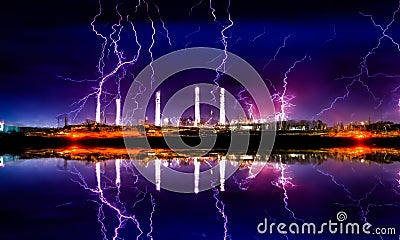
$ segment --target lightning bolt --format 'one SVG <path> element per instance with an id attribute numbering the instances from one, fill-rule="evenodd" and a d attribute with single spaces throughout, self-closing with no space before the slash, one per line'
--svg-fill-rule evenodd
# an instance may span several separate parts
<path id="1" fill-rule="evenodd" d="M 155 39 L 154 39 L 156 32 L 155 25 L 154 27 L 154 22 L 151 17 L 149 11 L 149 4 L 146 2 L 148 1 L 144 1 L 145 5 L 146 3 L 146 8 L 149 21 L 150 21 L 152 30 L 151 39 L 151 43 L 148 49 L 148 52 L 150 56 L 151 61 L 150 63 L 150 67 L 152 72 L 151 77 L 151 90 L 153 86 L 153 83 L 155 82 L 154 75 L 155 74 L 154 69 L 152 64 L 154 60 L 152 49 L 153 49 L 155 43 Z"/>
<path id="2" fill-rule="evenodd" d="M 102 7 L 101 1 L 99 0 L 98 2 L 99 6 L 99 10 L 98 14 L 96 14 L 91 23 L 92 29 L 95 34 L 102 39 L 103 39 L 101 54 L 97 66 L 98 72 L 102 75 L 103 75 L 105 63 L 104 62 L 105 52 L 108 41 L 107 37 L 106 37 L 96 30 L 95 23 L 97 18 L 101 16 L 102 12 L 103 12 Z"/>
<path id="3" fill-rule="evenodd" d="M 232 179 L 233 179 L 235 184 L 237 185 L 239 189 L 243 191 L 247 191 L 250 186 L 250 184 L 254 179 L 256 175 L 254 174 L 253 169 L 253 164 L 247 164 L 246 167 L 248 170 L 248 175 L 243 179 L 239 180 L 237 177 L 233 176 Z"/>
<path id="4" fill-rule="evenodd" d="M 98 85 L 92 89 L 92 92 L 74 102 L 71 106 L 76 108 L 69 113 L 73 115 L 74 120 L 85 106 L 88 100 L 92 97 L 96 97 L 96 112 L 95 116 L 96 122 L 100 122 L 105 110 L 112 102 L 106 96 L 114 96 L 111 100 L 121 99 L 121 92 L 120 85 L 122 80 L 125 79 L 128 72 L 128 67 L 135 65 L 139 59 L 142 49 L 134 23 L 130 19 L 130 15 L 123 15 L 119 9 L 124 5 L 121 3 L 117 4 L 114 10 L 119 18 L 109 29 L 109 33 L 105 34 L 108 30 L 99 31 L 97 20 L 104 13 L 101 0 L 98 1 L 99 11 L 94 17 L 91 23 L 92 30 L 102 41 L 100 55 L 96 68 L 100 76 L 96 79 L 92 80 L 76 80 L 69 78 L 65 78 L 61 77 L 62 79 L 75 82 L 92 81 L 98 82 Z M 166 38 L 170 47 L 172 47 L 172 43 L 169 32 L 161 16 L 160 9 L 155 3 L 150 3 L 144 0 L 138 0 L 134 13 L 138 13 L 142 4 L 149 20 L 152 31 L 150 36 L 151 40 L 147 50 L 150 56 L 150 64 L 152 72 L 150 83 L 152 88 L 154 81 L 154 70 L 152 63 L 154 59 L 153 50 L 155 46 L 155 36 L 157 31 L 155 21 L 150 13 L 154 9 L 157 16 L 156 18 L 161 24 L 162 31 Z M 130 57 L 121 49 L 119 43 L 122 39 L 121 33 L 125 27 L 133 32 L 135 43 L 137 47 L 137 51 Z M 115 83 L 117 89 L 115 94 L 106 91 L 105 86 L 110 79 L 115 79 Z M 138 95 L 143 94 L 146 89 L 143 83 L 137 83 L 139 86 Z M 136 82 L 134 78 L 132 82 Z"/>
<path id="5" fill-rule="evenodd" d="M 142 109 L 142 108 L 137 100 L 137 98 L 141 95 L 145 93 L 146 89 L 145 85 L 141 82 L 139 80 L 135 80 L 134 83 L 138 85 L 138 90 L 135 94 L 131 99 L 132 100 L 133 100 L 134 105 L 132 106 L 130 110 L 129 108 L 124 118 L 125 125 L 133 125 L 134 121 L 134 115 L 137 110 Z M 132 78 L 134 78 L 134 76 L 131 72 Z"/>
<path id="6" fill-rule="evenodd" d="M 320 46 L 322 46 L 334 40 L 335 38 L 336 40 L 337 35 L 336 31 L 336 27 L 334 24 L 333 29 L 333 35 L 328 39 L 324 41 L 324 43 Z"/>
<path id="7" fill-rule="evenodd" d="M 291 66 L 285 73 L 282 81 L 283 85 L 281 92 L 279 92 L 273 83 L 270 79 L 266 79 L 268 82 L 274 93 L 271 96 L 273 101 L 279 103 L 279 112 L 278 110 L 275 117 L 276 121 L 281 121 L 280 127 L 282 128 L 282 122 L 288 119 L 287 113 L 289 109 L 290 109 L 296 106 L 290 102 L 296 97 L 293 95 L 287 94 L 288 75 L 296 66 L 298 64 L 306 60 L 307 58 L 311 60 L 310 56 L 305 55 L 302 59 L 295 61 Z M 263 68 L 263 72 L 265 72 L 272 62 L 276 61 L 279 54 L 287 45 L 287 41 L 296 34 L 291 33 L 284 37 L 282 45 L 277 49 L 273 57 L 265 64 Z"/>
<path id="8" fill-rule="evenodd" d="M 272 97 L 273 101 L 278 102 L 280 105 L 280 112 L 277 113 L 277 118 L 281 123 L 281 128 L 282 126 L 282 122 L 287 120 L 288 118 L 287 114 L 288 110 L 294 107 L 295 105 L 290 102 L 295 98 L 295 96 L 287 94 L 288 76 L 288 75 L 296 66 L 298 64 L 306 60 L 307 58 L 310 59 L 309 55 L 305 55 L 302 59 L 295 61 L 287 71 L 285 72 L 283 80 L 282 79 L 283 85 L 282 89 L 283 88 L 282 92 L 278 92 L 273 94 Z"/>
<path id="9" fill-rule="evenodd" d="M 247 109 L 247 113 L 250 120 L 251 119 L 253 118 L 254 104 L 247 100 L 249 98 L 245 96 L 242 95 L 246 92 L 246 88 L 242 88 L 236 96 L 238 100 L 238 102 L 243 103 L 244 103 Z"/>
<path id="10" fill-rule="evenodd" d="M 397 175 L 398 175 L 398 179 L 396 179 L 397 184 L 397 188 L 399 188 L 400 190 L 400 170 Z M 395 191 L 397 195 L 400 195 L 400 191 L 399 193 L 396 189 Z"/>
<path id="11" fill-rule="evenodd" d="M 136 239 L 142 239 L 143 231 L 139 222 L 135 214 L 130 212 L 126 206 L 128 204 L 121 202 L 120 198 L 121 192 L 121 168 L 125 168 L 126 172 L 134 177 L 134 185 L 138 180 L 138 176 L 135 172 L 132 165 L 129 161 L 117 160 L 115 162 L 116 176 L 115 182 L 110 180 L 101 169 L 101 163 L 96 161 L 95 166 L 96 186 L 91 188 L 81 173 L 75 166 L 72 166 L 72 170 L 68 171 L 76 178 L 71 178 L 72 181 L 76 183 L 85 190 L 96 196 L 97 200 L 91 200 L 98 205 L 97 214 L 97 219 L 99 223 L 102 236 L 104 240 L 111 238 L 114 240 L 123 238 L 120 234 L 121 230 L 125 228 L 128 223 L 133 223 L 139 233 L 136 237 Z M 152 234 L 153 230 L 153 216 L 155 212 L 156 202 L 154 197 L 146 191 L 139 190 L 138 186 L 133 188 L 137 192 L 136 199 L 129 209 L 133 209 L 149 195 L 152 208 L 152 210 L 149 217 L 150 229 L 147 235 L 148 239 L 153 239 Z M 110 231 L 110 225 L 106 222 L 110 219 L 117 219 L 117 223 L 113 225 Z M 112 213 L 112 217 L 108 215 Z"/>
<path id="12" fill-rule="evenodd" d="M 293 35 L 294 37 L 294 34 L 290 34 L 288 35 L 284 38 L 283 43 L 277 50 L 274 55 L 273 58 L 272 58 L 265 64 L 263 68 L 263 73 L 273 61 L 276 61 L 276 59 L 281 50 L 286 47 L 286 43 L 288 39 L 290 39 Z"/>
<path id="13" fill-rule="evenodd" d="M 111 203 L 105 196 L 102 188 L 101 181 L 101 175 L 100 162 L 96 163 L 96 173 L 97 185 L 97 189 L 95 189 L 85 188 L 85 189 L 93 192 L 94 193 L 98 194 L 99 199 L 101 202 L 101 210 L 103 205 L 109 206 L 108 207 L 112 210 L 114 210 L 118 219 L 118 226 L 114 228 L 114 234 L 113 239 L 117 239 L 119 230 L 124 227 L 126 221 L 131 220 L 136 226 L 140 232 L 141 233 L 137 236 L 137 240 L 141 236 L 143 232 L 140 227 L 140 225 L 138 221 L 134 215 L 128 215 L 124 206 L 122 205 L 121 204 L 121 209 L 115 204 Z M 100 221 L 102 226 L 102 231 L 105 226 L 101 220 L 105 219 L 104 213 L 102 209 L 101 212 L 102 217 L 103 218 L 98 220 Z M 120 191 L 118 185 L 118 193 L 116 197 L 118 200 Z M 119 200 L 118 201 L 120 204 Z"/>
<path id="14" fill-rule="evenodd" d="M 100 117 L 101 109 L 101 98 L 102 88 L 105 82 L 104 75 L 104 70 L 105 64 L 104 60 L 106 47 L 108 42 L 108 39 L 98 31 L 96 30 L 95 23 L 97 18 L 101 16 L 102 12 L 102 5 L 100 0 L 99 0 L 98 5 L 99 3 L 99 13 L 96 15 L 91 23 L 92 29 L 95 34 L 99 37 L 103 39 L 100 58 L 99 59 L 97 67 L 99 74 L 100 72 L 101 79 L 98 87 L 95 92 L 96 96 L 96 115 L 95 119 L 98 124 L 101 120 L 101 115 Z"/>
<path id="15" fill-rule="evenodd" d="M 213 20 L 221 25 L 222 29 L 220 33 L 221 34 L 221 38 L 220 40 L 223 46 L 224 54 L 224 56 L 222 60 L 220 65 L 216 68 L 216 76 L 213 81 L 216 86 L 210 93 L 212 96 L 212 98 L 210 102 L 215 102 L 216 100 L 215 92 L 216 92 L 219 86 L 219 81 L 222 75 L 225 73 L 226 69 L 226 61 L 228 57 L 228 52 L 227 54 L 228 46 L 227 37 L 225 34 L 226 31 L 233 26 L 234 22 L 232 21 L 231 16 L 229 9 L 231 4 L 231 0 L 228 0 L 228 5 L 226 9 L 226 11 L 228 19 L 228 24 L 224 25 L 217 21 L 217 18 L 215 13 L 216 11 L 212 4 L 212 0 L 210 0 L 209 5 L 210 10 L 213 17 Z"/>
<path id="16" fill-rule="evenodd" d="M 194 9 L 195 8 L 201 5 L 203 1 L 204 0 L 201 0 L 198 2 L 190 8 L 189 15 L 189 17 L 192 13 Z"/>
<path id="17" fill-rule="evenodd" d="M 197 30 L 194 31 L 190 33 L 185 36 L 185 39 L 188 39 L 195 34 L 199 33 L 201 29 L 201 28 L 202 27 L 198 26 Z M 186 48 L 190 47 L 188 46 L 193 42 L 189 41 L 185 44 L 185 48 Z"/>
<path id="18" fill-rule="evenodd" d="M 143 1 L 146 6 L 147 15 L 148 19 L 150 22 L 152 30 L 151 39 L 151 43 L 148 49 L 148 52 L 150 56 L 151 61 L 150 63 L 150 67 L 152 72 L 151 77 L 150 88 L 152 89 L 153 88 L 153 84 L 155 81 L 154 76 L 155 72 L 152 64 L 154 60 L 153 51 L 154 46 L 155 44 L 155 40 L 156 30 L 155 23 L 152 18 L 150 14 L 149 4 L 147 1 L 143 0 L 139 1 L 139 3 L 136 9 L 140 6 L 140 2 Z M 169 36 L 169 32 L 167 28 L 166 29 L 165 24 L 161 17 L 159 8 L 154 2 L 153 4 L 156 9 L 159 16 L 159 19 L 162 24 L 162 27 L 166 34 L 166 37 L 170 46 L 171 47 L 172 47 L 171 40 Z"/>
<path id="19" fill-rule="evenodd" d="M 366 223 L 368 223 L 368 221 L 367 217 L 371 210 L 370 209 L 374 207 L 382 208 L 383 207 L 400 207 L 400 203 L 386 203 L 382 204 L 368 203 L 368 204 L 365 208 L 361 206 L 361 201 L 364 200 L 368 199 L 368 196 L 372 194 L 374 192 L 378 185 L 384 186 L 384 185 L 380 178 L 378 176 L 379 184 L 375 184 L 373 188 L 368 192 L 365 195 L 359 202 L 357 202 L 361 211 L 361 219 Z M 379 234 L 380 238 L 383 239 L 381 234 Z"/>
<path id="20" fill-rule="evenodd" d="M 399 108 L 399 112 L 400 110 L 400 98 L 396 101 L 398 102 L 397 105 Z"/>
<path id="21" fill-rule="evenodd" d="M 351 195 L 353 194 L 351 192 L 344 184 L 338 183 L 333 175 L 321 170 L 322 169 L 318 169 L 316 165 L 313 165 L 313 168 L 321 174 L 330 178 L 330 179 L 334 184 L 340 188 L 345 192 L 346 192 L 347 196 L 351 196 L 350 197 L 353 201 L 355 199 L 352 199 Z"/>
<path id="22" fill-rule="evenodd" d="M 288 176 L 287 177 L 288 172 L 288 168 L 287 164 L 284 164 L 281 159 L 275 166 L 280 172 L 280 175 L 278 179 L 274 181 L 270 181 L 272 185 L 281 189 L 282 189 L 283 193 L 283 200 L 285 209 L 291 214 L 292 218 L 299 221 L 304 222 L 304 220 L 297 217 L 295 215 L 294 211 L 290 209 L 289 204 L 289 198 L 288 191 L 291 187 L 292 188 L 297 186 L 292 182 L 293 178 Z"/>
<path id="23" fill-rule="evenodd" d="M 266 29 L 264 26 L 263 32 L 257 35 L 252 39 L 251 38 L 250 43 L 254 43 L 255 41 L 261 37 L 266 34 Z"/>
<path id="24" fill-rule="evenodd" d="M 370 203 L 365 207 L 363 206 L 363 202 L 367 200 L 376 190 L 379 186 L 384 186 L 384 184 L 381 179 L 377 176 L 376 177 L 377 180 L 370 190 L 364 193 L 360 198 L 356 198 L 354 197 L 354 193 L 347 187 L 344 184 L 337 181 L 334 175 L 320 169 L 319 170 L 315 164 L 313 168 L 318 172 L 323 175 L 328 177 L 331 181 L 334 184 L 345 192 L 347 198 L 353 202 L 352 204 L 337 204 L 343 207 L 346 206 L 352 206 L 360 209 L 361 220 L 366 223 L 368 222 L 367 217 L 371 207 L 392 207 L 394 206 L 399 207 L 400 205 L 396 203 L 380 204 L 376 204 Z"/>
<path id="25" fill-rule="evenodd" d="M 166 26 L 165 23 L 162 18 L 161 15 L 159 7 L 155 4 L 154 5 L 155 9 L 156 8 L 159 18 L 160 23 L 161 21 L 162 27 L 165 33 L 165 37 L 167 38 L 169 46 L 172 48 L 172 42 L 170 36 L 169 31 Z"/>
<path id="26" fill-rule="evenodd" d="M 150 220 L 150 230 L 148 234 L 147 233 L 147 237 L 151 240 L 153 240 L 152 233 L 154 229 L 153 228 L 153 216 L 155 212 L 156 203 L 154 197 L 150 194 L 152 208 L 152 212 L 151 212 L 149 220 Z"/>
<path id="27" fill-rule="evenodd" d="M 212 188 L 213 192 L 213 196 L 215 200 L 215 206 L 217 210 L 221 216 L 223 220 L 224 234 L 224 240 L 229 239 L 231 239 L 230 235 L 228 235 L 228 226 L 227 228 L 228 221 L 228 217 L 225 213 L 225 205 L 221 199 L 219 197 L 219 190 L 215 187 Z"/>
<path id="28" fill-rule="evenodd" d="M 377 207 L 400 207 L 400 204 L 396 203 L 390 203 L 386 204 L 368 204 L 365 210 L 363 211 L 362 212 L 362 216 L 361 216 L 363 221 L 366 223 L 368 223 L 367 216 L 369 214 L 370 210 L 370 208 Z"/>
<path id="29" fill-rule="evenodd" d="M 383 39 L 388 39 L 397 49 L 400 53 L 400 45 L 387 32 L 395 21 L 396 16 L 400 9 L 400 0 L 396 10 L 393 12 L 391 21 L 385 26 L 376 23 L 376 22 L 372 15 L 360 12 L 360 15 L 367 17 L 371 20 L 373 26 L 379 29 L 381 33 L 381 35 L 377 41 L 376 45 L 371 48 L 362 58 L 359 64 L 359 72 L 353 75 L 347 76 L 343 76 L 334 80 L 351 80 L 351 82 L 345 86 L 346 91 L 344 95 L 336 97 L 329 106 L 321 110 L 316 116 L 320 116 L 326 112 L 332 109 L 338 101 L 346 99 L 350 93 L 350 89 L 354 84 L 358 83 L 365 88 L 367 92 L 371 95 L 375 102 L 377 102 L 375 109 L 379 108 L 383 102 L 383 98 L 381 99 L 376 96 L 367 84 L 363 81 L 364 77 L 367 79 L 373 78 L 381 76 L 387 78 L 400 77 L 400 75 L 393 75 L 382 73 L 370 74 L 367 63 L 368 58 L 374 54 L 380 47 Z"/>

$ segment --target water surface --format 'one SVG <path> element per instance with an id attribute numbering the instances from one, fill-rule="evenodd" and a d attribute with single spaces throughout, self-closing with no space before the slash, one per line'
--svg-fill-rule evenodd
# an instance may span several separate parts
<path id="1" fill-rule="evenodd" d="M 392 160 L 397 153 L 389 150 L 375 151 L 360 149 L 332 149 L 328 151 L 290 151 L 275 153 L 269 158 L 263 169 L 256 177 L 252 177 L 252 163 L 251 159 L 243 163 L 237 172 L 225 182 L 224 187 L 218 186 L 197 194 L 183 194 L 160 190 L 137 172 L 131 160 L 112 159 L 101 161 L 88 161 L 68 160 L 61 158 L 25 158 L 6 154 L 1 157 L 3 165 L 0 169 L 1 196 L 0 213 L 0 239 L 114 239 L 215 239 L 354 239 L 358 236 L 342 234 L 331 235 L 327 233 L 323 235 L 281 235 L 276 232 L 263 234 L 257 233 L 257 225 L 266 218 L 269 223 L 296 223 L 311 222 L 318 224 L 336 219 L 336 214 L 343 210 L 348 216 L 346 222 L 369 223 L 376 227 L 395 227 L 397 232 L 393 235 L 361 235 L 359 239 L 400 239 L 400 163 Z M 187 172 L 194 171 L 193 161 L 189 159 L 170 159 L 161 161 L 162 168 L 168 167 Z M 200 170 L 204 171 L 219 162 L 216 157 L 208 157 L 200 160 Z M 236 165 L 234 161 L 227 161 L 227 165 Z"/>

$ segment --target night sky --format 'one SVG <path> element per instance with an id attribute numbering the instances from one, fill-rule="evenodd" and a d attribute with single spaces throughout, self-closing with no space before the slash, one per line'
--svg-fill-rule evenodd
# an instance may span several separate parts
<path id="1" fill-rule="evenodd" d="M 253 65 L 264 79 L 271 93 L 282 92 L 284 75 L 294 62 L 308 55 L 307 59 L 300 63 L 288 74 L 287 95 L 294 98 L 290 101 L 294 106 L 287 110 L 289 119 L 320 119 L 331 125 L 338 121 L 345 122 L 370 120 L 400 121 L 400 71 L 399 67 L 400 57 L 400 13 L 393 15 L 400 3 L 396 1 L 273 1 L 244 1 L 232 0 L 229 10 L 234 25 L 225 32 L 229 51 L 238 55 Z M 79 113 L 75 111 L 80 105 L 70 105 L 95 91 L 100 75 L 96 68 L 101 54 L 103 40 L 93 32 L 91 24 L 95 15 L 99 12 L 99 2 L 91 0 L 80 1 L 72 0 L 54 1 L 8 1 L 2 4 L 0 50 L 0 119 L 10 123 L 32 126 L 57 126 L 56 115 L 68 113 L 74 124 L 95 118 L 95 97 L 90 97 Z M 208 47 L 223 48 L 221 41 L 221 29 L 228 24 L 227 1 L 213 2 L 217 23 L 213 18 L 208 1 L 197 1 L 148 1 L 150 15 L 154 21 L 156 30 L 153 52 L 154 58 L 185 47 Z M 121 94 L 123 99 L 136 74 L 151 61 L 147 51 L 151 44 L 151 27 L 144 2 L 135 13 L 136 1 L 102 1 L 102 14 L 95 20 L 95 29 L 104 35 L 110 35 L 113 24 L 118 23 L 118 16 L 115 9 L 117 5 L 120 13 L 134 23 L 142 49 L 137 63 L 126 69 L 128 73 L 121 80 Z M 131 31 L 122 31 L 119 46 L 127 58 L 132 58 L 138 49 Z M 212 82 L 212 78 L 184 74 L 168 86 L 161 90 L 171 94 L 183 85 L 181 79 L 187 79 L 187 85 L 199 82 Z M 113 78 L 105 85 L 106 93 L 102 100 L 106 106 L 115 96 L 117 78 Z M 116 57 L 106 51 L 104 72 L 111 71 L 116 62 Z M 222 78 L 221 85 L 236 94 L 241 90 Z M 106 116 L 112 123 L 114 109 L 112 104 L 103 110 Z M 370 18 L 361 14 L 373 16 L 374 21 L 384 29 L 395 18 L 382 39 L 383 32 Z M 170 47 L 159 16 L 164 20 L 165 26 L 169 31 L 172 47 Z M 284 48 L 274 56 L 289 34 Z M 105 48 L 113 50 L 109 43 Z M 332 105 L 335 98 L 344 97 L 338 100 Z M 159 14 L 153 3 L 159 7 Z M 123 21 L 123 26 L 128 26 L 127 22 Z"/>

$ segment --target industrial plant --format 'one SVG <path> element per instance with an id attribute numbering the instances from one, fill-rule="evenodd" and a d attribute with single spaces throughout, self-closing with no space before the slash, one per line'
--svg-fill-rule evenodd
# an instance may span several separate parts
<path id="1" fill-rule="evenodd" d="M 139 137 L 186 136 L 196 136 L 213 134 L 224 135 L 229 135 L 235 133 L 247 132 L 251 134 L 259 134 L 264 131 L 276 131 L 278 135 L 316 135 L 334 137 L 353 137 L 357 138 L 366 137 L 400 137 L 400 125 L 390 122 L 379 121 L 373 124 L 369 121 L 355 122 L 345 125 L 342 123 L 338 123 L 330 127 L 320 120 L 283 120 L 279 121 L 275 119 L 268 121 L 265 119 L 226 119 L 226 108 L 225 89 L 220 86 L 217 90 L 219 94 L 219 118 L 212 123 L 209 121 L 202 121 L 201 117 L 200 98 L 201 89 L 197 86 L 194 89 L 194 107 L 193 118 L 180 117 L 178 121 L 174 122 L 169 121 L 163 114 L 161 109 L 162 99 L 161 91 L 155 92 L 154 99 L 154 121 L 147 118 L 139 124 L 133 125 L 124 124 L 121 108 L 121 99 L 120 97 L 115 100 L 115 122 L 108 124 L 105 118 L 103 122 L 99 121 L 88 120 L 81 124 L 69 124 L 68 114 L 64 114 L 57 117 L 58 121 L 58 128 L 20 127 L 8 124 L 0 120 L 0 134 L 18 133 L 29 136 L 54 137 L 89 138 L 106 138 Z"/>

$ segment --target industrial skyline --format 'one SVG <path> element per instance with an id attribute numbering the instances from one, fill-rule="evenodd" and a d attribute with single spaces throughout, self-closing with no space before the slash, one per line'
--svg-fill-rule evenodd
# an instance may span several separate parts
<path id="1" fill-rule="evenodd" d="M 169 125 L 170 119 L 163 117 L 164 113 L 161 110 L 161 91 L 157 91 L 155 95 L 154 123 L 155 126 L 159 127 L 163 125 L 163 119 L 168 123 L 165 125 Z M 201 121 L 200 96 L 200 89 L 197 85 L 194 89 L 194 111 L 191 116 L 194 116 L 193 120 L 190 124 L 197 128 L 201 125 Z M 224 95 L 225 89 L 223 88 L 219 88 L 220 95 L 219 102 L 219 114 L 218 125 L 226 125 L 225 104 L 225 93 Z M 174 116 L 178 120 L 174 123 L 177 126 L 181 125 L 180 120 L 184 116 Z M 116 114 L 117 119 L 120 113 L 117 109 Z M 153 121 L 147 118 L 148 123 Z M 205 122 L 209 123 L 211 119 Z"/>
<path id="2" fill-rule="evenodd" d="M 213 3 L 212 8 L 204 2 L 164 3 L 151 4 L 148 17 L 144 3 L 136 8 L 129 1 L 122 1 L 118 4 L 89 1 L 84 3 L 61 1 L 56 5 L 52 3 L 27 3 L 25 7 L 12 3 L 6 3 L 7 14 L 2 15 L 4 34 L 1 47 L 3 53 L 0 58 L 2 86 L 0 92 L 1 111 L 0 120 L 23 126 L 57 126 L 57 116 L 68 114 L 71 123 L 80 123 L 88 119 L 100 121 L 105 119 L 118 125 L 121 121 L 116 114 L 124 104 L 126 91 L 131 84 L 137 84 L 138 93 L 147 94 L 141 83 L 135 82 L 135 77 L 145 65 L 165 54 L 178 49 L 203 46 L 227 50 L 244 58 L 260 73 L 274 99 L 277 112 L 287 119 L 320 119 L 330 125 L 340 122 L 348 123 L 367 119 L 400 122 L 399 103 L 400 93 L 397 63 L 400 59 L 399 38 L 398 1 L 389 1 L 385 4 L 371 1 L 356 2 L 336 1 L 303 4 L 284 1 L 277 3 Z M 249 106 L 251 100 L 237 83 L 232 82 L 223 72 L 228 67 L 221 63 L 219 72 L 184 72 L 174 76 L 161 88 L 166 98 L 178 89 L 188 85 L 204 82 L 220 85 L 239 99 L 242 106 Z M 129 60 L 129 62 L 112 75 L 116 66 Z"/>

